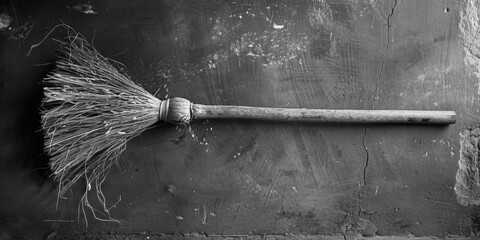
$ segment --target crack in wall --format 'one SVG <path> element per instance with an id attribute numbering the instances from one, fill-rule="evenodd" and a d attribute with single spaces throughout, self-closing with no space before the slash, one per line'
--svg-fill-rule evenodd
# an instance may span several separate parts
<path id="1" fill-rule="evenodd" d="M 364 149 L 366 155 L 365 160 L 365 164 L 363 170 L 363 186 L 362 190 L 364 191 L 366 187 L 367 182 L 366 179 L 366 171 L 369 164 L 369 153 L 368 149 L 365 144 L 365 140 L 367 135 L 367 130 L 368 126 L 369 125 L 365 124 L 363 137 L 362 140 L 362 145 Z"/>
<path id="2" fill-rule="evenodd" d="M 388 49 L 390 44 L 390 28 L 391 26 L 390 19 L 393 15 L 397 6 L 398 2 L 398 0 L 394 0 L 394 5 L 389 13 L 386 18 L 386 24 L 387 28 L 386 33 L 386 42 L 385 53 Z M 372 103 L 373 109 L 375 106 L 375 101 L 378 100 L 377 92 L 378 90 L 378 81 L 379 83 L 384 69 L 385 63 L 385 57 L 383 54 L 382 58 L 382 62 L 381 64 L 379 73 L 377 75 L 377 83 L 375 86 L 375 90 L 373 96 L 373 105 Z"/>
<path id="3" fill-rule="evenodd" d="M 366 141 L 368 129 L 368 124 L 365 124 L 362 139 L 361 141 L 365 154 L 362 176 L 363 183 L 359 183 L 359 187 L 356 198 L 357 202 L 358 210 L 357 215 L 351 217 L 354 217 L 356 222 L 365 221 L 365 220 L 361 218 L 362 214 L 364 211 L 362 208 L 362 197 L 366 190 L 367 184 L 367 171 L 370 161 L 370 153 L 366 144 Z M 394 5 L 389 13 L 386 18 L 386 27 L 387 25 L 386 34 L 386 43 L 384 51 L 382 55 L 382 60 L 379 71 L 377 75 L 374 93 L 373 95 L 372 108 L 375 109 L 375 102 L 379 99 L 378 95 L 379 85 L 378 83 L 381 81 L 385 66 L 386 62 L 386 53 L 390 46 L 390 36 L 391 18 L 394 13 L 398 3 L 398 0 L 394 0 Z M 345 228 L 342 234 L 345 240 L 347 237 L 348 229 Z M 347 217 L 350 217 L 350 214 L 347 214 Z M 358 233 L 360 231 L 353 230 Z M 344 219 L 344 223 L 347 221 Z"/>
<path id="4" fill-rule="evenodd" d="M 398 0 L 394 0 L 394 5 L 391 10 L 391 11 L 387 16 L 386 20 L 387 24 L 386 38 L 387 38 L 386 46 L 385 50 L 387 50 L 389 46 L 390 40 L 390 18 L 393 16 L 396 6 L 397 8 Z"/>
<path id="5" fill-rule="evenodd" d="M 368 124 L 365 124 L 364 129 L 362 140 L 362 145 L 365 152 L 365 163 L 363 167 L 363 171 L 362 175 L 363 183 L 359 188 L 357 195 L 358 209 L 357 217 L 360 219 L 362 214 L 363 210 L 361 206 L 362 197 L 362 193 L 364 193 L 365 192 L 367 183 L 366 178 L 366 174 L 369 163 L 370 158 L 368 149 L 366 146 L 365 141 L 367 134 Z"/>

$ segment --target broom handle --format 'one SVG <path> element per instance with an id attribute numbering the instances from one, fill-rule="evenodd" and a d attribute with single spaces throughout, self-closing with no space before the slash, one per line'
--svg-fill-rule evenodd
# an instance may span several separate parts
<path id="1" fill-rule="evenodd" d="M 191 104 L 192 119 L 210 119 L 223 118 L 244 119 L 267 120 L 294 121 L 319 122 L 367 123 L 412 123 L 435 124 L 453 124 L 456 120 L 456 113 L 453 111 L 433 111 L 411 110 L 345 110 L 323 109 L 287 108 L 275 108 L 257 107 L 235 106 L 211 105 Z"/>

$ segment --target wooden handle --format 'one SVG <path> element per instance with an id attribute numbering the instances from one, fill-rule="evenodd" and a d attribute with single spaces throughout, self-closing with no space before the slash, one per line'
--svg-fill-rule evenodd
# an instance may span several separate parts
<path id="1" fill-rule="evenodd" d="M 294 121 L 319 122 L 367 123 L 412 123 L 435 124 L 453 124 L 456 120 L 456 113 L 453 111 L 432 111 L 410 110 L 345 110 L 323 109 L 311 109 L 279 108 L 252 107 L 240 106 L 222 106 L 210 105 L 192 104 L 191 109 L 193 119 L 208 119 L 223 118 L 244 119 L 267 120 Z"/>
<path id="2" fill-rule="evenodd" d="M 160 101 L 159 112 L 159 120 L 177 124 L 187 124 L 196 119 L 209 119 L 222 118 L 245 119 L 264 120 L 287 121 L 326 122 L 367 123 L 411 123 L 434 124 L 453 124 L 456 120 L 456 113 L 453 111 L 432 111 L 410 110 L 350 110 L 287 108 L 275 108 L 257 107 L 213 105 L 192 104 L 189 100 L 182 98 L 177 97 Z"/>

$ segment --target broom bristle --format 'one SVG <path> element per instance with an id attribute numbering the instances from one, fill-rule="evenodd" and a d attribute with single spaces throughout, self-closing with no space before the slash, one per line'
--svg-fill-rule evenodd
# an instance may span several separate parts
<path id="1" fill-rule="evenodd" d="M 130 80 L 128 76 L 115 67 L 113 62 L 99 54 L 80 34 L 69 34 L 67 41 L 61 43 L 58 49 L 58 59 L 55 70 L 44 79 L 44 92 L 45 96 L 42 105 L 41 120 L 45 138 L 45 148 L 50 157 L 49 165 L 53 173 L 53 178 L 59 182 L 58 198 L 62 196 L 77 181 L 84 178 L 89 190 L 92 183 L 102 183 L 110 167 L 117 161 L 119 156 L 126 146 L 127 141 L 136 136 L 158 121 L 160 101 L 141 87 Z"/>

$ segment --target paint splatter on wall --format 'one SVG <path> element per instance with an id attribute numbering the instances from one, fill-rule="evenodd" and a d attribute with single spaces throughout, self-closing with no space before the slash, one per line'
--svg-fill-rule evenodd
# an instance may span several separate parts
<path id="1" fill-rule="evenodd" d="M 1 12 L 0 15 L 0 32 L 4 32 L 8 34 L 8 38 L 9 40 L 13 40 L 19 42 L 25 42 L 34 26 L 34 22 L 28 21 L 26 21 L 22 23 L 20 23 L 16 15 L 11 16 L 6 12 Z"/>
<path id="2" fill-rule="evenodd" d="M 242 57 L 261 64 L 265 67 L 276 65 L 283 65 L 307 52 L 314 41 L 318 38 L 319 30 L 321 26 L 332 21 L 332 14 L 330 8 L 323 1 L 319 1 L 318 4 L 313 4 L 309 9 L 299 10 L 296 2 L 290 2 L 268 5 L 254 4 L 246 7 L 239 12 L 237 7 L 225 11 L 214 18 L 210 19 L 213 24 L 210 40 L 222 47 L 208 56 L 209 68 L 215 68 L 219 62 L 223 62 L 233 56 Z M 257 27 L 252 30 L 246 31 L 246 25 L 256 25 Z"/>
<path id="3" fill-rule="evenodd" d="M 4 30 L 8 28 L 11 22 L 11 18 L 5 13 L 0 13 L 0 30 Z"/>
<path id="4" fill-rule="evenodd" d="M 85 3 L 78 3 L 67 5 L 67 9 L 72 9 L 76 11 L 80 12 L 87 15 L 93 15 L 98 13 L 98 12 L 94 10 L 94 6 L 92 3 L 88 2 L 83 2 Z"/>

